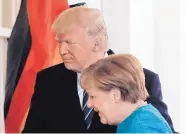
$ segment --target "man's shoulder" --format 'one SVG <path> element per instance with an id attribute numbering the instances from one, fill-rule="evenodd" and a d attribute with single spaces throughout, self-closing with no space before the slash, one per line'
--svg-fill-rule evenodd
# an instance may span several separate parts
<path id="1" fill-rule="evenodd" d="M 51 66 L 42 70 L 38 72 L 39 74 L 52 73 L 53 73 L 59 70 L 65 70 L 66 69 L 67 70 L 64 65 L 65 64 L 61 63 L 53 66 Z"/>
<path id="2" fill-rule="evenodd" d="M 44 69 L 37 73 L 37 75 L 36 79 L 39 84 L 44 83 L 44 85 L 48 85 L 49 86 L 55 83 L 55 84 L 59 84 L 59 85 L 66 83 L 74 81 L 74 80 L 77 81 L 76 78 L 77 80 L 77 73 L 72 71 L 65 68 L 64 64 L 59 64 L 52 66 L 48 68 Z"/>
<path id="3" fill-rule="evenodd" d="M 56 76 L 69 73 L 76 73 L 72 71 L 65 68 L 65 65 L 62 63 L 55 65 L 44 69 L 38 72 L 39 77 L 40 75 L 45 76 Z"/>
<path id="4" fill-rule="evenodd" d="M 151 92 L 152 88 L 151 90 L 152 87 L 152 84 L 157 82 L 157 80 L 159 84 L 160 82 L 159 83 L 159 78 L 158 74 L 145 68 L 143 68 L 143 69 L 145 76 L 145 84 L 148 91 L 149 92 Z M 155 87 L 159 87 L 160 86 L 156 84 Z"/>
<path id="5" fill-rule="evenodd" d="M 152 76 L 158 75 L 158 74 L 148 69 L 144 68 L 143 69 L 145 76 L 149 75 L 147 76 L 152 77 L 154 77 Z"/>

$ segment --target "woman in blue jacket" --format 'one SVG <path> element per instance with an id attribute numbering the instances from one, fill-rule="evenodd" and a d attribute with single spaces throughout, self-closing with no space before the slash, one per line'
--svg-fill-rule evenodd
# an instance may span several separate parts
<path id="1" fill-rule="evenodd" d="M 119 54 L 121 55 L 116 55 L 105 57 L 107 58 L 102 59 L 91 65 L 81 73 L 81 85 L 83 89 L 85 89 L 89 96 L 87 104 L 89 108 L 93 108 L 99 114 L 101 122 L 104 124 L 117 125 L 117 133 L 172 133 L 171 129 L 166 121 L 162 116 L 157 109 L 150 104 L 147 104 L 146 100 L 148 96 L 148 93 L 145 87 L 145 79 L 143 71 L 139 61 L 133 56 L 128 54 Z"/>

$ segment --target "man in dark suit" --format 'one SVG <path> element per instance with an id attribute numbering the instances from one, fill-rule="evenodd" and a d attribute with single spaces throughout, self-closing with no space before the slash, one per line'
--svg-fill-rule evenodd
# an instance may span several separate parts
<path id="1" fill-rule="evenodd" d="M 49 133 L 56 133 L 54 132 L 63 133 L 67 132 L 84 133 L 88 132 L 91 133 L 116 133 L 116 127 L 101 124 L 100 119 L 97 112 L 89 112 L 85 115 L 84 111 L 83 102 L 85 96 L 83 90 L 79 85 L 79 78 L 81 71 L 96 61 L 104 57 L 106 50 L 108 55 L 113 53 L 111 50 L 107 51 L 108 45 L 108 40 L 106 28 L 103 17 L 100 11 L 96 9 L 89 8 L 83 7 L 74 7 L 76 8 L 69 9 L 60 14 L 58 18 L 53 22 L 52 28 L 56 33 L 56 38 L 59 44 L 60 48 L 60 53 L 64 63 L 45 69 L 38 73 L 35 86 L 35 91 L 32 97 L 31 105 L 30 109 L 23 132 L 27 132 L 31 133 L 36 132 Z M 166 105 L 163 103 L 161 89 L 159 80 L 158 75 L 146 69 L 144 69 L 146 80 L 146 87 L 150 95 L 147 101 L 151 103 L 156 107 L 168 122 L 173 130 L 171 119 L 168 114 Z M 88 117 L 90 121 L 87 126 L 86 117 Z M 90 119 L 90 115 L 92 115 Z"/>

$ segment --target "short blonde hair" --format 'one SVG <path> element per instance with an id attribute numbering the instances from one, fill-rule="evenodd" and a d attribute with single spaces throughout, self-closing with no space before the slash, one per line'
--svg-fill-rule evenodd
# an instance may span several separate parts
<path id="1" fill-rule="evenodd" d="M 118 54 L 120 55 L 115 55 L 109 56 L 103 59 L 102 59 L 91 65 L 82 72 L 80 79 L 80 81 L 82 88 L 87 89 L 88 89 L 89 86 L 93 86 L 95 88 L 100 89 L 105 91 L 109 91 L 113 88 L 120 90 L 123 100 L 126 101 L 133 103 L 136 103 L 139 99 L 146 100 L 148 96 L 148 93 L 145 87 L 145 78 L 143 70 L 140 63 L 137 58 L 129 54 Z"/>
<path id="2" fill-rule="evenodd" d="M 53 23 L 52 26 L 52 30 L 58 34 L 59 33 L 64 33 L 71 29 L 74 26 L 82 28 L 85 30 L 86 34 L 94 38 L 98 38 L 101 40 L 101 44 L 104 49 L 108 49 L 108 37 L 107 30 L 104 19 L 103 15 L 99 9 L 93 8 L 89 8 L 85 6 L 79 6 L 81 7 L 76 7 L 68 9 L 62 12 L 58 17 Z"/>

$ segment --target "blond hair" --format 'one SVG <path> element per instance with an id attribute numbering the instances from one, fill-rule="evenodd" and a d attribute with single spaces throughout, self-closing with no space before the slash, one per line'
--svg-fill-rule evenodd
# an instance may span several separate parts
<path id="1" fill-rule="evenodd" d="M 108 36 L 106 26 L 105 24 L 103 15 L 99 9 L 93 8 L 89 8 L 85 6 L 79 6 L 81 7 L 76 7 L 68 9 L 62 12 L 58 17 L 53 23 L 52 26 L 52 30 L 58 34 L 59 33 L 64 33 L 74 27 L 79 27 L 84 29 L 86 34 L 91 37 L 95 39 L 95 38 L 99 38 L 101 40 L 101 44 L 104 49 L 108 49 Z"/>
<path id="2" fill-rule="evenodd" d="M 87 89 L 88 89 L 90 85 L 94 87 L 95 88 L 100 89 L 105 91 L 109 91 L 113 88 L 120 90 L 123 100 L 133 103 L 136 103 L 139 99 L 146 100 L 148 96 L 148 93 L 145 87 L 145 78 L 143 70 L 140 63 L 137 58 L 129 54 L 121 54 L 119 55 L 115 55 L 109 56 L 103 59 L 102 59 L 91 65 L 82 72 L 81 75 L 80 81 L 82 88 Z"/>

